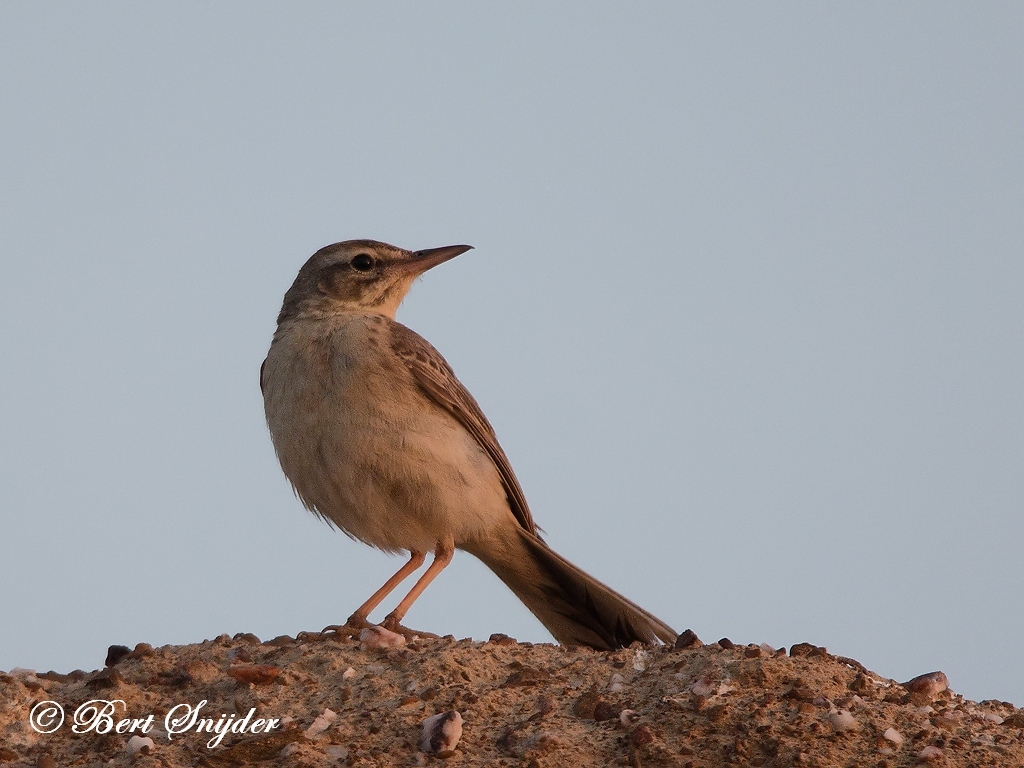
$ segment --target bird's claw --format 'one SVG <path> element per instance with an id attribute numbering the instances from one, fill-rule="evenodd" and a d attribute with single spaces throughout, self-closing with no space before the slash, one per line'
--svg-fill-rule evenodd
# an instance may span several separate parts
<path id="1" fill-rule="evenodd" d="M 359 632 L 368 627 L 373 626 L 364 618 L 357 615 L 353 615 L 342 625 L 330 625 L 321 630 L 321 635 L 330 633 L 334 633 L 352 638 L 358 636 Z"/>
<path id="2" fill-rule="evenodd" d="M 416 638 L 439 639 L 439 635 L 423 631 L 414 630 L 401 625 L 398 619 L 389 614 L 384 620 L 380 626 L 387 630 L 404 636 L 408 641 Z"/>

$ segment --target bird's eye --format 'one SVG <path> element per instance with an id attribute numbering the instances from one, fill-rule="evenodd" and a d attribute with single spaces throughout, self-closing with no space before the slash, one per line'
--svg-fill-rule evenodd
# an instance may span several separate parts
<path id="1" fill-rule="evenodd" d="M 361 253 L 353 257 L 351 261 L 352 267 L 358 271 L 366 272 L 372 269 L 375 263 L 373 258 L 369 254 Z"/>

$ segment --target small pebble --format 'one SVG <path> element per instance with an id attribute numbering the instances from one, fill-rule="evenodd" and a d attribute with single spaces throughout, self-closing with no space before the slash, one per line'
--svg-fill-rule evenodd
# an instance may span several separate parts
<path id="1" fill-rule="evenodd" d="M 938 747 L 931 745 L 921 750 L 917 755 L 918 762 L 930 762 L 942 759 L 943 755 L 943 751 Z"/>
<path id="2" fill-rule="evenodd" d="M 492 633 L 487 642 L 499 645 L 516 645 L 518 640 L 502 633 Z"/>
<path id="3" fill-rule="evenodd" d="M 699 647 L 703 644 L 692 630 L 687 629 L 677 637 L 673 647 L 677 649 L 686 649 Z"/>
<path id="4" fill-rule="evenodd" d="M 624 679 L 622 675 L 618 673 L 612 673 L 608 687 L 609 692 L 621 692 L 624 687 Z"/>
<path id="5" fill-rule="evenodd" d="M 146 754 L 153 749 L 155 745 L 153 739 L 149 737 L 142 737 L 134 734 L 127 743 L 126 750 L 128 755 L 134 755 L 138 753 Z"/>
<path id="6" fill-rule="evenodd" d="M 138 658 L 155 656 L 156 654 L 151 644 L 145 642 L 137 643 L 132 653 L 134 657 Z"/>
<path id="7" fill-rule="evenodd" d="M 619 720 L 622 726 L 627 726 L 631 724 L 634 716 L 634 710 L 628 709 L 623 709 L 619 714 Z"/>
<path id="8" fill-rule="evenodd" d="M 890 727 L 883 734 L 884 739 L 898 746 L 902 745 L 904 738 L 902 734 L 894 728 Z"/>
<path id="9" fill-rule="evenodd" d="M 932 699 L 940 693 L 948 689 L 948 680 L 945 674 L 939 671 L 921 675 L 916 677 L 907 682 L 902 684 L 908 691 L 923 698 Z"/>
<path id="10" fill-rule="evenodd" d="M 1002 717 L 994 713 L 990 712 L 985 714 L 985 720 L 986 720 L 995 724 L 1001 724 L 1005 721 Z"/>
<path id="11" fill-rule="evenodd" d="M 642 672 L 646 670 L 650 660 L 651 653 L 645 650 L 637 650 L 632 661 L 632 666 L 635 671 Z"/>
<path id="12" fill-rule="evenodd" d="M 347 680 L 354 678 L 357 674 L 353 667 L 348 667 L 342 674 L 342 679 Z"/>
<path id="13" fill-rule="evenodd" d="M 423 752 L 431 753 L 441 756 L 449 755 L 453 752 L 461 737 L 463 720 L 461 715 L 458 711 L 452 710 L 447 712 L 440 713 L 426 719 L 422 725 L 422 731 L 419 746 Z"/>
<path id="14" fill-rule="evenodd" d="M 312 738 L 327 730 L 336 718 L 336 713 L 329 708 L 325 708 L 322 714 L 317 717 L 304 733 L 306 738 Z"/>
<path id="15" fill-rule="evenodd" d="M 365 648 L 380 649 L 395 648 L 405 644 L 406 638 L 402 635 L 391 631 L 379 626 L 371 626 L 360 631 L 359 639 Z"/>
<path id="16" fill-rule="evenodd" d="M 299 746 L 296 742 L 291 742 L 283 747 L 280 751 L 279 754 L 280 757 L 286 758 L 299 751 Z"/>
<path id="17" fill-rule="evenodd" d="M 856 730 L 858 727 L 858 723 L 852 714 L 846 710 L 840 710 L 829 715 L 829 719 L 836 731 L 841 732 Z"/>
<path id="18" fill-rule="evenodd" d="M 345 760 L 348 756 L 348 750 L 346 747 L 339 745 L 332 745 L 325 748 L 325 754 L 338 760 Z"/>

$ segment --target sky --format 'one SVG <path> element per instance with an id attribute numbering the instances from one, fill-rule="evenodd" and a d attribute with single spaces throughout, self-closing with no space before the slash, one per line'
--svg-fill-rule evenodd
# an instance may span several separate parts
<path id="1" fill-rule="evenodd" d="M 942 669 L 958 694 L 1024 704 L 1024 211 L 1024 7 L 1016 3 L 347 3 L 8 3 L 0 9 L 0 581 L 0 669 L 99 669 L 109 644 L 182 644 L 244 631 L 266 639 L 342 622 L 402 561 L 353 542 L 303 510 L 279 468 L 267 432 L 257 377 L 284 293 L 307 256 L 332 241 L 370 237 L 413 250 L 462 242 L 476 247 L 418 281 L 398 316 L 441 350 L 491 420 L 552 547 L 675 627 L 711 641 L 822 645 L 896 681 Z M 494 631 L 537 643 L 551 638 L 501 583 L 467 553 L 460 553 L 406 617 L 418 629 L 485 640 Z"/>

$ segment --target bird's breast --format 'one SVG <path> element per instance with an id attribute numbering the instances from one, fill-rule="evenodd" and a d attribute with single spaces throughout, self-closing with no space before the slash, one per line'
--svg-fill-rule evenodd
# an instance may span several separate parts
<path id="1" fill-rule="evenodd" d="M 426 398 L 401 360 L 391 352 L 386 319 L 355 319 L 294 325 L 277 332 L 261 374 L 267 420 L 280 464 L 305 506 L 362 541 L 386 550 L 431 550 L 442 537 L 457 542 L 477 536 L 509 513 L 500 479 L 492 461 L 469 434 L 452 416 Z"/>

